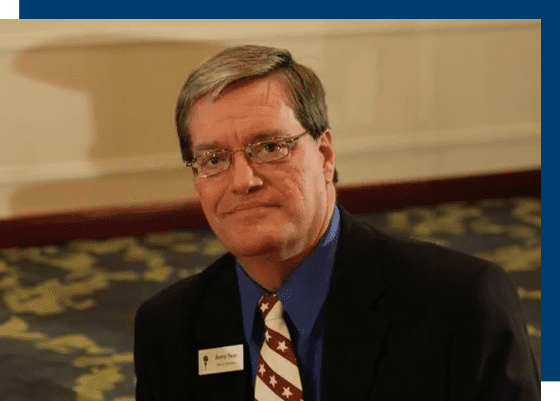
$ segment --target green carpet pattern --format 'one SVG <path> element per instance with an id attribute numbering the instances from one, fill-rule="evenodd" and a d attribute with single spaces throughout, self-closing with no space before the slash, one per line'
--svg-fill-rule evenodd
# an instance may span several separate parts
<path id="1" fill-rule="evenodd" d="M 135 311 L 144 300 L 170 284 L 201 271 L 226 250 L 209 231 L 174 231 L 100 240 L 81 240 L 55 246 L 0 249 L 0 401 L 52 401 L 65 400 L 86 401 L 101 400 L 134 401 L 133 338 L 133 322 Z M 473 204 L 457 203 L 362 215 L 380 229 L 398 236 L 409 236 L 436 243 L 495 261 L 505 268 L 517 285 L 533 349 L 540 365 L 540 306 L 541 212 L 539 199 L 518 198 L 481 201 Z"/>

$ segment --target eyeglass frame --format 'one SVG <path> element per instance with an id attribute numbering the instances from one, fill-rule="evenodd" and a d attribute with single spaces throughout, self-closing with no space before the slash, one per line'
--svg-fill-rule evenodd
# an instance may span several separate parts
<path id="1" fill-rule="evenodd" d="M 193 174 L 197 177 L 205 178 L 218 176 L 229 170 L 233 161 L 233 156 L 236 152 L 243 151 L 246 157 L 251 163 L 262 164 L 273 163 L 284 159 L 290 156 L 296 141 L 308 134 L 312 135 L 310 131 L 307 130 L 302 133 L 294 137 L 274 137 L 250 143 L 243 148 L 230 150 L 231 149 L 220 149 L 207 151 L 195 157 L 190 161 L 185 163 L 186 167 L 191 167 Z M 215 154 L 220 152 L 227 152 L 229 155 L 229 164 L 226 169 L 215 174 L 209 175 L 196 174 L 194 165 L 199 157 Z M 281 158 L 270 162 L 257 162 L 250 156 L 249 149 L 250 148 L 260 143 L 274 141 L 278 144 L 287 145 L 288 153 Z"/>

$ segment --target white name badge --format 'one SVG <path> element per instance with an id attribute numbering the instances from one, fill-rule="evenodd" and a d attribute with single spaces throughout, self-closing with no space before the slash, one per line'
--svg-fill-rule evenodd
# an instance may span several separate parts
<path id="1" fill-rule="evenodd" d="M 243 344 L 214 348 L 200 350 L 198 351 L 199 365 L 199 375 L 203 375 L 243 370 Z"/>

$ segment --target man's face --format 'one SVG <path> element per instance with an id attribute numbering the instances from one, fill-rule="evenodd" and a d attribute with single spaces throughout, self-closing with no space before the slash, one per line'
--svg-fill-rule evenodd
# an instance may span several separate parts
<path id="1" fill-rule="evenodd" d="M 303 252 L 316 243 L 326 228 L 334 202 L 334 188 L 332 181 L 334 166 L 334 152 L 331 133 L 327 131 L 317 143 L 309 134 L 299 138 L 289 157 L 273 163 L 255 164 L 247 160 L 244 152 L 235 152 L 230 169 L 216 176 L 208 177 L 195 177 L 195 187 L 199 195 L 204 212 L 215 234 L 236 257 L 264 255 L 270 252 L 279 252 L 282 257 L 289 258 Z M 216 99 L 205 97 L 196 102 L 191 110 L 189 123 L 194 157 L 208 149 L 244 149 L 247 144 L 271 137 L 295 137 L 305 131 L 293 113 L 286 95 L 283 81 L 274 77 L 266 77 L 231 89 Z"/>

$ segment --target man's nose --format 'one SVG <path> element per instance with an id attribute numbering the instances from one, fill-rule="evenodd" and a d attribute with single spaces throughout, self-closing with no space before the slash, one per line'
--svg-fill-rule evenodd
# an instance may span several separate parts
<path id="1" fill-rule="evenodd" d="M 247 158 L 247 155 L 243 151 L 239 152 L 235 152 L 232 156 L 232 164 L 230 168 L 232 170 L 233 178 L 233 191 L 238 194 L 243 195 L 247 194 L 251 191 L 263 185 L 263 180 L 256 174 L 252 164 Z"/>

